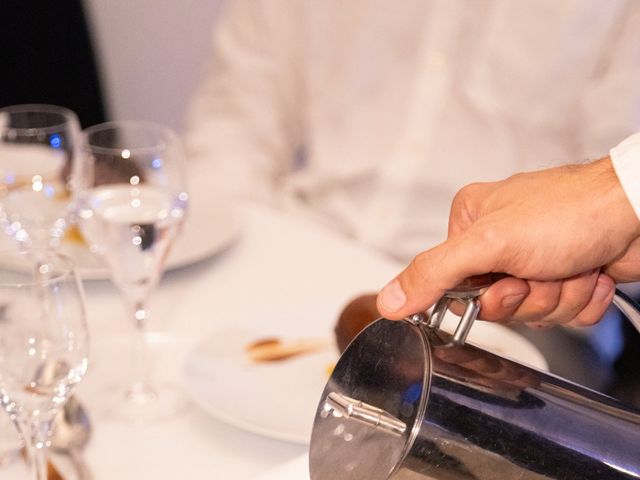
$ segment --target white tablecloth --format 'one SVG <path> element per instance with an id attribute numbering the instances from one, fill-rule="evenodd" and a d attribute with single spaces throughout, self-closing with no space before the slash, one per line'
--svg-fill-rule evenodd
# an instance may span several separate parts
<path id="1" fill-rule="evenodd" d="M 179 382 L 184 355 L 206 336 L 231 325 L 273 324 L 275 330 L 280 319 L 297 315 L 300 319 L 296 335 L 328 334 L 341 307 L 358 292 L 377 289 L 397 272 L 400 266 L 305 219 L 283 214 L 255 205 L 240 208 L 243 228 L 237 242 L 228 249 L 212 258 L 183 269 L 167 272 L 152 300 L 151 329 L 159 332 L 155 363 L 158 378 Z M 79 396 L 94 413 L 94 435 L 86 451 L 86 458 L 97 480 L 184 479 L 206 478 L 243 480 L 254 479 L 304 454 L 307 447 L 275 440 L 239 430 L 209 416 L 193 405 L 187 405 L 184 414 L 173 420 L 146 427 L 131 426 L 103 418 L 93 405 L 100 403 L 100 392 L 121 373 L 127 373 L 130 345 L 122 340 L 133 331 L 119 296 L 109 281 L 93 281 L 86 284 L 89 317 L 94 351 L 91 370 L 78 391 Z M 322 321 L 305 322 L 305 312 L 313 312 L 313 318 Z"/>

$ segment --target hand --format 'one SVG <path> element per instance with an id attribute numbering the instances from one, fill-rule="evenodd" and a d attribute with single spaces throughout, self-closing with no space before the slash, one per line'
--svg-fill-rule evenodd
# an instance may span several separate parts
<path id="1" fill-rule="evenodd" d="M 496 283 L 481 297 L 481 318 L 498 321 L 522 321 L 540 325 L 570 322 L 577 325 L 589 325 L 599 320 L 613 297 L 615 282 L 640 280 L 640 223 L 625 195 L 609 159 L 605 158 L 589 164 L 560 167 L 531 173 L 519 174 L 500 182 L 472 184 L 462 189 L 454 200 L 451 211 L 447 241 L 415 257 L 408 267 L 383 289 L 377 300 L 379 312 L 390 319 L 398 319 L 428 308 L 450 289 L 469 276 L 491 272 L 503 272 L 509 275 Z"/>

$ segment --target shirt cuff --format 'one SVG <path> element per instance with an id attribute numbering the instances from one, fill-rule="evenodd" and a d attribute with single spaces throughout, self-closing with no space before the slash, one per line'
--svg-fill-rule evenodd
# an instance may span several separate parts
<path id="1" fill-rule="evenodd" d="M 610 157 L 615 171 L 625 193 L 639 219 L 640 219 L 640 132 L 626 139 L 610 151 Z"/>

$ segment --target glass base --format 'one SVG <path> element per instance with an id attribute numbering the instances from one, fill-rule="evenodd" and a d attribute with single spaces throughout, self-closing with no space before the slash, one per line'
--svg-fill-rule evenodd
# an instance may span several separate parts
<path id="1" fill-rule="evenodd" d="M 103 416 L 112 420 L 121 421 L 131 424 L 143 426 L 173 419 L 187 411 L 187 399 L 177 386 L 172 384 L 164 384 L 151 386 L 144 384 L 135 384 L 125 391 L 121 389 L 111 389 L 101 400 Z"/>

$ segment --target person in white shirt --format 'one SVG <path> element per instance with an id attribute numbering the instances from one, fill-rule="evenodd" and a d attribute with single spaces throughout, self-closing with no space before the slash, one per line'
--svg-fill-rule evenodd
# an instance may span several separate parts
<path id="1" fill-rule="evenodd" d="M 231 0 L 214 31 L 214 51 L 210 73 L 192 101 L 185 138 L 195 187 L 208 191 L 222 190 L 241 197 L 304 210 L 356 240 L 406 262 L 417 252 L 446 238 L 448 208 L 456 191 L 471 181 L 489 181 L 518 172 L 585 158 L 601 158 L 611 146 L 640 128 L 638 113 L 640 106 L 640 1 L 558 0 L 404 0 L 396 3 L 385 0 Z"/>
<path id="2" fill-rule="evenodd" d="M 500 182 L 470 184 L 460 191 L 452 204 L 449 222 L 449 237 L 445 242 L 416 256 L 407 268 L 382 289 L 377 302 L 380 313 L 390 319 L 399 319 L 428 308 L 440 298 L 445 290 L 453 287 L 468 277 L 489 272 L 502 272 L 510 275 L 494 283 L 481 298 L 481 317 L 485 319 L 533 322 L 539 325 L 565 323 L 581 326 L 591 325 L 601 319 L 613 297 L 615 284 L 640 280 L 640 132 L 611 150 L 610 156 L 591 163 L 567 166 L 516 175 Z"/>

